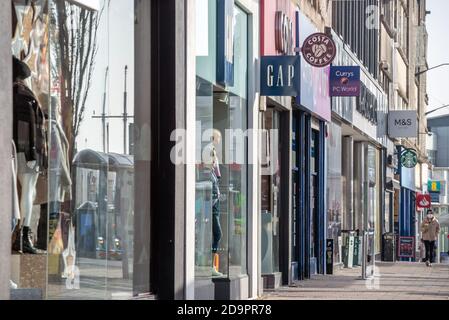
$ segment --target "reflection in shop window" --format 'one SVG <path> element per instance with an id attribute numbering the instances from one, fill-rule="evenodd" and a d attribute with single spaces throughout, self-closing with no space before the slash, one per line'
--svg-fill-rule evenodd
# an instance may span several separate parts
<path id="1" fill-rule="evenodd" d="M 134 160 L 134 1 L 99 1 L 98 11 L 78 6 L 73 1 L 53 0 L 14 0 L 12 13 L 13 23 L 12 51 L 14 56 L 14 155 L 13 167 L 17 186 L 14 199 L 13 246 L 11 288 L 33 288 L 44 299 L 115 299 L 128 298 L 138 293 L 133 282 L 135 275 L 134 251 L 137 240 L 135 236 L 134 183 L 135 171 Z M 138 243 L 141 251 L 147 244 Z"/>
<path id="2" fill-rule="evenodd" d="M 216 57 L 217 46 L 214 37 L 216 33 L 216 1 L 207 1 L 207 11 L 199 10 L 198 23 L 208 22 L 208 33 L 200 33 L 209 48 L 199 47 L 197 58 L 197 89 L 196 93 L 197 139 L 198 143 L 196 153 L 198 158 L 196 170 L 195 229 L 195 276 L 198 281 L 207 280 L 213 277 L 220 278 L 239 276 L 247 273 L 246 261 L 247 229 L 247 172 L 248 154 L 247 139 L 239 139 L 228 133 L 246 132 L 247 128 L 247 115 L 248 111 L 247 100 L 248 36 L 248 15 L 236 5 L 234 9 L 233 27 L 234 45 L 234 83 L 232 87 L 223 88 L 215 83 Z M 202 139 L 207 135 L 210 139 Z"/>

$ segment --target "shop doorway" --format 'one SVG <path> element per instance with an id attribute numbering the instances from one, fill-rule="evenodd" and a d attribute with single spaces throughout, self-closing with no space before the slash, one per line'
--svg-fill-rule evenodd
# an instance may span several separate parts
<path id="1" fill-rule="evenodd" d="M 311 167 L 311 189 L 310 216 L 311 218 L 310 223 L 311 237 L 310 241 L 311 245 L 310 250 L 310 270 L 311 274 L 317 274 L 317 259 L 320 255 L 320 249 L 319 236 L 320 232 L 319 227 L 319 207 L 318 201 L 319 187 L 318 183 L 319 153 L 318 138 L 319 140 L 319 131 L 314 130 L 312 131 L 311 152 L 311 161 L 310 159 Z"/>
<path id="2" fill-rule="evenodd" d="M 325 250 L 326 244 L 325 237 L 326 225 L 324 205 L 325 167 L 324 163 L 325 155 L 325 124 L 304 112 L 300 111 L 293 114 L 293 144 L 292 199 L 292 237 L 291 248 L 292 252 L 291 269 L 292 273 L 291 281 L 308 279 L 313 274 L 325 274 Z"/>
<path id="3" fill-rule="evenodd" d="M 273 107 L 268 107 L 266 112 L 262 113 L 262 128 L 263 132 L 262 141 L 262 157 L 261 196 L 261 219 L 262 229 L 261 236 L 262 276 L 264 280 L 264 288 L 271 289 L 279 287 L 281 283 L 280 262 L 280 221 L 282 213 L 282 207 L 281 198 L 283 173 L 285 170 L 282 165 L 283 149 L 283 144 L 281 140 L 280 132 L 282 132 L 281 121 L 281 112 Z"/>

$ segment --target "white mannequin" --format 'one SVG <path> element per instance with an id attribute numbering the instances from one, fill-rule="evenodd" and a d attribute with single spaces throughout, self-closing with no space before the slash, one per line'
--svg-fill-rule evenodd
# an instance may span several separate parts
<path id="1" fill-rule="evenodd" d="M 16 225 L 20 219 L 20 215 L 19 202 L 17 191 L 17 157 L 16 149 L 14 141 L 12 141 L 12 146 L 13 154 L 12 159 L 13 191 L 13 201 L 12 230 L 13 232 L 16 226 Z M 18 288 L 17 284 L 10 280 L 10 289 L 16 289 Z"/>
<path id="2" fill-rule="evenodd" d="M 24 82 L 31 77 L 31 70 L 25 63 L 14 57 L 13 58 L 13 76 L 14 98 L 14 109 L 17 107 L 21 116 L 14 114 L 15 126 L 14 139 L 17 149 L 17 177 L 21 187 L 21 197 L 20 201 L 21 223 L 20 236 L 16 238 L 13 244 L 13 250 L 36 255 L 37 251 L 34 247 L 31 234 L 31 229 L 32 211 L 36 194 L 36 188 L 40 170 L 38 160 L 42 150 L 37 150 L 40 146 L 36 145 L 37 141 L 39 126 L 44 124 L 32 122 L 40 121 L 39 117 L 44 117 L 36 98 L 29 88 Z M 24 102 L 24 98 L 29 103 L 37 104 L 32 106 L 35 110 L 28 109 L 32 105 L 28 105 Z M 31 161 L 27 161 L 27 156 L 24 154 L 27 153 L 29 159 L 34 159 Z"/>
<path id="3" fill-rule="evenodd" d="M 21 187 L 21 194 L 20 207 L 22 215 L 23 221 L 24 221 L 23 226 L 27 227 L 31 227 L 32 213 L 34 202 L 36 195 L 36 187 L 39 176 L 39 172 L 31 173 L 28 172 L 24 173 L 20 171 L 22 171 L 19 167 L 18 179 L 20 183 Z M 35 167 L 35 161 L 31 161 L 26 164 L 29 169 Z"/>
<path id="4" fill-rule="evenodd" d="M 20 249 L 25 253 L 35 254 L 37 252 L 32 243 L 31 238 L 31 231 L 32 211 L 36 194 L 36 187 L 39 176 L 39 167 L 36 165 L 37 161 L 26 161 L 25 153 L 17 153 L 18 161 L 17 176 L 21 186 L 21 191 L 20 208 L 23 231 L 21 247 Z"/>

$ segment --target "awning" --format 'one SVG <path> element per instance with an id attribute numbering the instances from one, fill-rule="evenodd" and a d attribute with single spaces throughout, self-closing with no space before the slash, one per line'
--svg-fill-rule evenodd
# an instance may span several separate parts
<path id="1" fill-rule="evenodd" d="M 134 157 L 129 155 L 123 155 L 115 153 L 111 153 L 107 154 L 88 149 L 85 149 L 76 154 L 75 158 L 73 161 L 73 165 L 79 168 L 82 168 L 98 170 L 102 169 L 108 171 L 130 170 L 134 170 Z"/>

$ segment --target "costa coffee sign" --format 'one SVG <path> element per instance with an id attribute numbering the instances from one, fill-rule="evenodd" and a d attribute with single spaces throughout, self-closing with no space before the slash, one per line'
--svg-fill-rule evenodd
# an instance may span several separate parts
<path id="1" fill-rule="evenodd" d="M 315 67 L 320 68 L 328 66 L 332 63 L 336 56 L 336 47 L 335 43 L 332 38 L 327 35 L 323 33 L 316 33 L 311 35 L 305 40 L 301 50 L 304 58 L 306 62 Z"/>
<path id="2" fill-rule="evenodd" d="M 275 20 L 275 38 L 276 50 L 280 53 L 287 55 L 293 54 L 293 45 L 294 41 L 293 36 L 293 23 L 289 17 L 283 12 L 277 10 Z"/>

